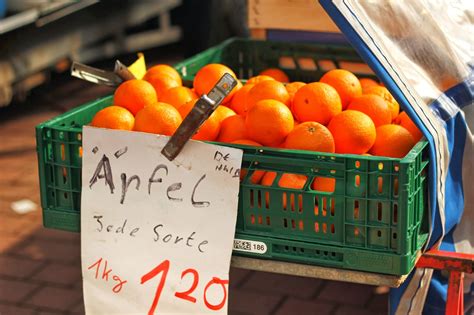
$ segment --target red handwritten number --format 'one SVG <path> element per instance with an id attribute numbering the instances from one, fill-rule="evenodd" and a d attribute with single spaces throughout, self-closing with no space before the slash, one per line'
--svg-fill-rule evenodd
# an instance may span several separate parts
<path id="1" fill-rule="evenodd" d="M 153 315 L 156 308 L 162 291 L 166 280 L 167 274 L 169 270 L 170 264 L 169 260 L 164 260 L 164 261 L 148 273 L 142 276 L 141 280 L 141 284 L 143 284 L 154 277 L 158 274 L 162 272 L 163 272 L 163 274 L 158 285 L 153 302 L 148 312 L 148 315 Z"/>
<path id="2" fill-rule="evenodd" d="M 197 271 L 194 269 L 190 268 L 182 272 L 181 279 L 183 279 L 186 274 L 191 273 L 194 277 L 193 283 L 190 289 L 186 291 L 182 292 L 176 292 L 175 295 L 176 297 L 187 300 L 193 303 L 196 303 L 196 298 L 195 298 L 189 295 L 196 289 L 199 279 L 199 275 Z"/>
<path id="3" fill-rule="evenodd" d="M 100 266 L 103 258 L 101 258 L 93 264 L 88 267 L 88 270 L 93 269 L 96 265 L 97 267 L 95 274 L 95 278 L 97 279 L 99 271 Z"/>
<path id="4" fill-rule="evenodd" d="M 205 304 L 209 309 L 214 310 L 220 310 L 225 305 L 227 298 L 227 290 L 225 285 L 229 283 L 229 281 L 227 280 L 222 280 L 218 278 L 214 278 L 210 281 L 209 281 L 205 288 L 204 293 L 204 300 Z M 220 284 L 222 287 L 224 294 L 224 296 L 220 304 L 214 305 L 210 304 L 207 299 L 207 291 L 213 284 Z"/>

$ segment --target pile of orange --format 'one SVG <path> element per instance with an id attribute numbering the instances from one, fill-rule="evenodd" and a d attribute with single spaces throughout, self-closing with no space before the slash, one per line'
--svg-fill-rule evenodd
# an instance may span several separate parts
<path id="1" fill-rule="evenodd" d="M 351 154 L 366 154 L 402 158 L 423 135 L 405 112 L 399 113 L 399 105 L 387 89 L 374 80 L 366 78 L 359 78 L 349 71 L 340 69 L 330 70 L 322 76 L 319 82 L 290 82 L 288 76 L 281 69 L 271 68 L 263 71 L 258 75 L 247 80 L 244 85 L 240 82 L 211 116 L 207 119 L 194 136 L 195 140 L 215 141 L 248 145 L 323 152 Z M 132 80 L 122 83 L 115 92 L 113 105 L 98 112 L 91 124 L 98 127 L 139 131 L 167 135 L 172 135 L 193 107 L 199 97 L 209 92 L 225 72 L 236 78 L 235 72 L 223 64 L 209 64 L 200 69 L 195 76 L 192 88 L 183 86 L 181 77 L 175 69 L 166 65 L 158 65 L 149 69 L 142 80 Z M 271 185 L 275 176 L 254 171 L 251 182 Z M 301 186 L 301 178 L 286 176 L 280 180 L 286 187 Z"/>

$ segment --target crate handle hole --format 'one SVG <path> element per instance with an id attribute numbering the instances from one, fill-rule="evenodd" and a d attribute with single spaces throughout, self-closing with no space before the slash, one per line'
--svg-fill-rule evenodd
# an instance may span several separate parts
<path id="1" fill-rule="evenodd" d="M 303 253 L 304 253 L 304 248 L 300 248 L 300 252 Z"/>
<path id="2" fill-rule="evenodd" d="M 331 252 L 331 256 L 334 257 L 336 257 L 336 253 L 335 252 Z"/>
<path id="3" fill-rule="evenodd" d="M 285 246 L 285 250 L 288 251 L 289 249 L 289 247 L 287 246 Z"/>
<path id="4" fill-rule="evenodd" d="M 393 222 L 396 224 L 398 220 L 398 204 L 395 203 L 393 206 L 394 209 L 392 210 L 394 210 L 393 215 Z"/>
<path id="5" fill-rule="evenodd" d="M 359 202 L 360 201 L 356 200 L 354 202 L 354 219 L 359 219 Z"/>
<path id="6" fill-rule="evenodd" d="M 379 176 L 378 179 L 378 192 L 379 194 L 382 193 L 383 189 L 383 177 Z"/>
<path id="7" fill-rule="evenodd" d="M 397 234 L 395 231 L 393 234 L 393 239 L 397 239 Z"/>
<path id="8" fill-rule="evenodd" d="M 63 144 L 60 145 L 60 150 L 61 160 L 64 161 L 65 161 L 66 157 L 65 159 L 65 145 Z"/>

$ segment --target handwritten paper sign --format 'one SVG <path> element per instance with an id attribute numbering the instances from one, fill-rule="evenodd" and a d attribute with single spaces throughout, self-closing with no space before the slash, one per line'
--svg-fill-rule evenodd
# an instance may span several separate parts
<path id="1" fill-rule="evenodd" d="M 242 158 L 242 150 L 190 141 L 173 163 L 159 153 L 169 138 L 150 134 L 83 127 L 83 156 L 81 226 L 82 266 L 85 308 L 87 314 L 227 314 L 228 276 L 237 212 L 240 167 Z"/>

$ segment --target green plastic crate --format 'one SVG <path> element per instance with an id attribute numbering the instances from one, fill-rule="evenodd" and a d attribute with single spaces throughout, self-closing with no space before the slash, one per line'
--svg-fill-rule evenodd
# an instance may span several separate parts
<path id="1" fill-rule="evenodd" d="M 264 243 L 267 248 L 265 253 L 235 251 L 233 254 L 389 274 L 400 275 L 409 273 L 414 266 L 417 254 L 427 239 L 426 184 L 427 142 L 421 141 L 402 159 L 367 156 L 335 154 L 232 145 L 244 149 L 243 167 L 249 170 L 241 184 L 236 234 L 238 239 Z M 112 104 L 112 97 L 108 96 L 74 109 L 49 121 L 37 126 L 37 143 L 42 207 L 45 227 L 74 231 L 80 231 L 80 210 L 82 126 L 89 123 L 97 111 Z M 298 59 L 312 59 L 317 68 L 321 60 L 333 62 L 337 68 L 344 63 L 362 63 L 350 48 L 333 46 L 279 43 L 247 40 L 230 40 L 193 57 L 175 66 L 186 79 L 191 81 L 196 71 L 205 64 L 219 62 L 229 65 L 243 78 L 247 78 L 266 68 L 280 65 L 281 58 L 294 59 L 295 69 L 285 69 L 292 80 L 315 81 L 327 70 L 319 69 L 308 70 L 299 67 Z M 276 184 L 283 173 L 305 174 L 308 179 L 302 190 L 280 188 Z M 278 174 L 272 186 L 253 185 L 249 179 L 256 170 L 273 171 Z M 315 177 L 330 177 L 336 180 L 335 191 L 331 193 L 311 190 L 311 184 Z"/>

